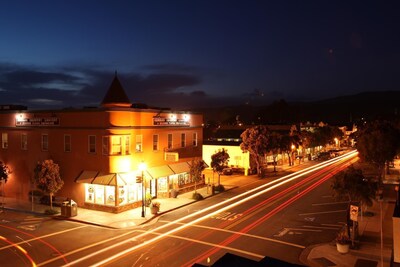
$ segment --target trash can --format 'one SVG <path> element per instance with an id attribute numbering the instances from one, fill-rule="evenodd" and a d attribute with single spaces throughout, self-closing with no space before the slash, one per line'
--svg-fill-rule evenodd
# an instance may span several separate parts
<path id="1" fill-rule="evenodd" d="M 77 203 L 72 200 L 68 200 L 70 201 L 65 201 L 62 203 L 61 210 L 61 216 L 68 217 L 72 217 L 77 216 Z"/>

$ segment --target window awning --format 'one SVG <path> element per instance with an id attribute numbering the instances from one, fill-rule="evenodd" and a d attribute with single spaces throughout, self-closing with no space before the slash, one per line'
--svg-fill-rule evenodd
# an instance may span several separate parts
<path id="1" fill-rule="evenodd" d="M 75 182 L 80 183 L 86 183 L 104 185 L 116 186 L 119 185 L 127 185 L 126 181 L 119 175 L 115 173 L 104 173 L 96 171 L 89 171 L 83 170 L 80 174 L 75 180 Z"/>
<path id="2" fill-rule="evenodd" d="M 209 166 L 209 165 L 203 160 L 201 160 L 207 169 Z M 191 166 L 191 162 L 188 162 L 189 166 Z"/>
<path id="3" fill-rule="evenodd" d="M 92 182 L 97 175 L 99 173 L 96 171 L 85 171 L 85 170 L 80 173 L 80 174 L 75 180 L 75 182 L 80 183 L 92 183 Z"/>
<path id="4" fill-rule="evenodd" d="M 163 166 L 152 167 L 148 169 L 147 168 L 147 172 L 153 179 L 161 177 L 169 176 L 175 174 L 168 165 L 161 165 Z"/>
<path id="5" fill-rule="evenodd" d="M 181 163 L 169 164 L 169 166 L 175 174 L 178 174 L 188 172 L 186 173 L 190 172 L 190 167 L 188 163 L 189 162 L 179 162 Z"/>
<path id="6" fill-rule="evenodd" d="M 115 181 L 116 174 L 114 173 L 109 174 L 99 173 L 92 182 L 92 184 L 109 185 L 114 185 L 116 184 Z"/>

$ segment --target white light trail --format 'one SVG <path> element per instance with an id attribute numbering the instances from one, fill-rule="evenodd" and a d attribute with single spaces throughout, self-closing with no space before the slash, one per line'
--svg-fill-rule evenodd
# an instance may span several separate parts
<path id="1" fill-rule="evenodd" d="M 153 231 L 158 231 L 173 225 L 178 222 L 194 217 L 223 205 L 223 207 L 176 228 L 173 229 L 151 239 L 147 240 L 142 243 L 120 252 L 110 257 L 92 265 L 93 266 L 99 266 L 103 265 L 135 250 L 145 246 L 172 234 L 182 230 L 207 218 L 214 215 L 239 205 L 247 201 L 272 190 L 278 187 L 315 171 L 331 165 L 344 159 L 348 159 L 356 156 L 359 152 L 353 151 L 340 156 L 320 163 L 291 174 L 287 175 L 258 187 L 216 204 L 208 207 L 204 209 L 185 216 L 172 222 L 166 224 L 153 229 Z M 133 241 L 130 239 L 114 244 L 106 248 L 102 249 L 71 262 L 63 267 L 70 266 L 91 258 L 97 255 L 124 244 Z M 149 234 L 150 233 L 144 233 L 132 238 L 136 240 Z M 240 200 L 238 199 L 250 194 L 251 195 Z M 263 191 L 255 192 L 261 189 Z M 231 202 L 235 202 L 228 205 L 227 204 Z M 262 189 L 266 187 L 269 188 Z"/>

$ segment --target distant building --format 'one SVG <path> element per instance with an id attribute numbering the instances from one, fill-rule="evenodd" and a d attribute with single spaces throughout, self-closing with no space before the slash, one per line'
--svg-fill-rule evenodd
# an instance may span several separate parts
<path id="1" fill-rule="evenodd" d="M 204 141 L 202 155 L 205 162 L 210 166 L 211 162 L 211 156 L 215 153 L 223 148 L 226 150 L 230 157 L 229 162 L 229 167 L 239 168 L 244 170 L 246 176 L 251 168 L 252 168 L 251 159 L 249 152 L 243 152 L 240 147 L 242 140 L 240 136 L 246 129 L 252 127 L 252 125 L 236 125 L 228 126 L 221 126 L 217 128 L 209 139 Z M 276 125 L 270 124 L 272 125 L 266 125 L 270 131 L 282 134 L 292 134 L 297 131 L 297 126 L 289 124 L 286 125 L 282 124 Z M 285 155 L 279 154 L 276 159 L 282 164 L 285 159 Z M 273 160 L 271 155 L 267 155 L 266 159 L 266 163 L 271 163 Z"/>
<path id="2" fill-rule="evenodd" d="M 189 174 L 189 166 L 192 159 L 200 158 L 203 139 L 202 129 L 203 115 L 189 112 L 150 108 L 144 105 L 132 105 L 116 75 L 99 107 L 91 108 L 30 111 L 23 108 L 0 109 L 0 127 L 2 147 L 0 149 L 0 160 L 9 166 L 13 172 L 6 185 L 6 196 L 27 200 L 29 191 L 35 188 L 31 181 L 36 162 L 52 158 L 60 167 L 61 176 L 65 183 L 63 187 L 56 195 L 71 198 L 83 207 L 112 212 L 118 212 L 142 205 L 143 189 L 153 197 L 164 198 L 170 197 L 172 188 L 182 191 L 191 189 L 194 183 Z M 138 167 L 142 162 L 148 165 L 144 173 L 144 183 L 141 182 L 142 172 Z"/>

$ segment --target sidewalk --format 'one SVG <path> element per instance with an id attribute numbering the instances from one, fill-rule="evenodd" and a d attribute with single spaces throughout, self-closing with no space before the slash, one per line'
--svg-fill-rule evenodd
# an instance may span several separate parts
<path id="1" fill-rule="evenodd" d="M 383 246 L 381 251 L 380 238 L 380 232 L 381 228 L 380 219 L 381 210 L 380 203 L 376 203 L 368 211 L 374 214 L 373 216 L 360 218 L 359 230 L 360 234 L 360 238 L 359 249 L 353 250 L 346 254 L 341 254 L 337 251 L 334 242 L 307 247 L 302 253 L 300 257 L 301 262 L 307 266 L 319 267 L 336 266 L 354 266 L 361 267 L 378 266 L 387 267 L 391 266 L 396 267 L 400 265 L 390 265 L 393 243 L 393 237 L 392 216 L 394 207 L 394 203 L 392 199 L 384 199 L 382 204 L 383 224 Z M 159 216 L 172 210 L 186 206 L 195 201 L 191 198 L 194 191 L 181 194 L 176 198 L 162 199 L 157 199 L 161 204 L 159 215 L 152 215 L 149 208 L 146 209 L 145 217 L 141 218 L 142 207 L 137 208 L 117 214 L 91 210 L 78 207 L 78 212 L 77 216 L 68 218 L 57 216 L 53 218 L 74 221 L 116 229 L 136 227 L 148 222 L 155 221 Z M 37 204 L 32 205 L 30 201 L 23 201 L 10 198 L 5 198 L 4 210 L 11 210 L 20 211 L 42 215 L 49 206 Z M 221 175 L 221 182 L 227 190 L 246 185 L 260 180 L 256 175 L 246 176 L 239 175 L 225 176 Z M 289 171 L 307 167 L 317 162 L 305 162 L 300 165 L 290 166 L 279 166 L 279 174 Z M 210 188 L 204 187 L 196 190 L 206 198 L 212 196 Z M 205 171 L 206 182 L 212 181 L 212 172 Z M 265 179 L 273 179 L 273 174 L 269 173 Z M 218 176 L 214 176 L 214 182 L 217 183 Z M 384 265 L 379 264 L 383 258 Z M 58 206 L 54 209 L 60 209 Z"/>

